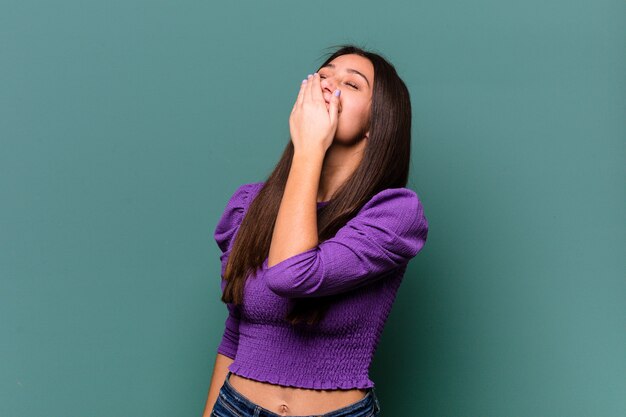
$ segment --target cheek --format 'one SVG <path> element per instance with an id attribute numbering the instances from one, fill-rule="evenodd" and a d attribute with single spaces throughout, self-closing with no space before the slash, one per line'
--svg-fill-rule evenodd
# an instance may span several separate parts
<path id="1" fill-rule="evenodd" d="M 367 129 L 369 124 L 370 110 L 369 104 L 367 103 L 345 102 L 347 103 L 342 104 L 342 111 L 339 115 L 338 128 L 339 137 L 344 138 L 351 138 L 357 135 L 361 135 Z"/>
<path id="2" fill-rule="evenodd" d="M 360 126 L 364 126 L 369 123 L 370 113 L 370 107 L 365 103 L 354 107 L 352 111 L 354 112 L 352 114 L 354 119 L 354 123 L 358 124 Z"/>
<path id="3" fill-rule="evenodd" d="M 348 117 L 361 119 L 364 118 L 368 118 L 369 116 L 370 107 L 369 102 L 364 101 L 350 100 L 351 101 L 345 100 L 347 101 L 342 103 L 342 113 L 347 113 L 345 114 L 350 116 Z"/>

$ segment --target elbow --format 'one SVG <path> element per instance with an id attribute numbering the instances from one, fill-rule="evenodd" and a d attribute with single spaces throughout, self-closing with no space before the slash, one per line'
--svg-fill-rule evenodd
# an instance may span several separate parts
<path id="1" fill-rule="evenodd" d="M 410 259 L 416 256 L 423 248 L 425 246 L 428 235 L 428 223 L 425 217 L 422 216 L 419 222 L 416 223 L 409 239 L 406 240 L 407 254 L 408 258 Z"/>
<path id="2" fill-rule="evenodd" d="M 270 267 L 267 267 L 267 261 L 264 266 L 264 279 L 269 289 L 277 295 L 282 297 L 289 298 L 305 297 L 315 294 L 321 284 L 323 275 L 323 268 L 318 255 L 318 248 L 313 248 L 286 259 Z"/>

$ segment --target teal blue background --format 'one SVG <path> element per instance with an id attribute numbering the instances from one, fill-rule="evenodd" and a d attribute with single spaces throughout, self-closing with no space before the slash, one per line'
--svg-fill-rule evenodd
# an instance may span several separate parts
<path id="1" fill-rule="evenodd" d="M 350 41 L 381 52 L 393 62 L 411 90 L 414 120 L 410 187 L 419 192 L 430 226 L 428 243 L 410 265 L 371 368 L 385 417 L 586 416 L 626 416 L 625 208 L 626 10 L 624 1 L 353 1 L 308 3 L 291 1 L 218 2 L 202 1 L 1 1 L 0 15 L 0 415 L 10 417 L 201 416 L 226 311 L 219 299 L 219 252 L 211 234 L 229 196 L 241 183 L 261 181 L 268 175 L 288 140 L 288 115 L 302 78 L 317 67 L 327 46 Z"/>

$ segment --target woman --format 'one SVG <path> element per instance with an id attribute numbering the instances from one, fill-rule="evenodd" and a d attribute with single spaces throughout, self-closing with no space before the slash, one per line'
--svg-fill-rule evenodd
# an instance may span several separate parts
<path id="1" fill-rule="evenodd" d="M 416 192 L 405 188 L 408 177 L 410 149 L 411 110 L 408 90 L 392 66 L 380 55 L 347 45 L 334 52 L 315 73 L 304 79 L 289 119 L 291 139 L 268 181 L 241 185 L 231 197 L 215 229 L 215 239 L 222 252 L 222 298 L 229 311 L 215 363 L 204 416 L 377 416 L 381 409 L 368 373 L 369 366 L 407 265 L 426 243 L 428 224 Z"/>

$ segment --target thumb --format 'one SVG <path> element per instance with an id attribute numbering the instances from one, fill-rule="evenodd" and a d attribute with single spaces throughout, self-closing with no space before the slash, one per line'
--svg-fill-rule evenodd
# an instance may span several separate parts
<path id="1" fill-rule="evenodd" d="M 341 91 L 342 90 L 336 89 L 332 96 L 330 100 L 329 111 L 330 121 L 333 128 L 337 126 L 338 113 L 339 105 L 339 97 L 341 93 Z"/>

